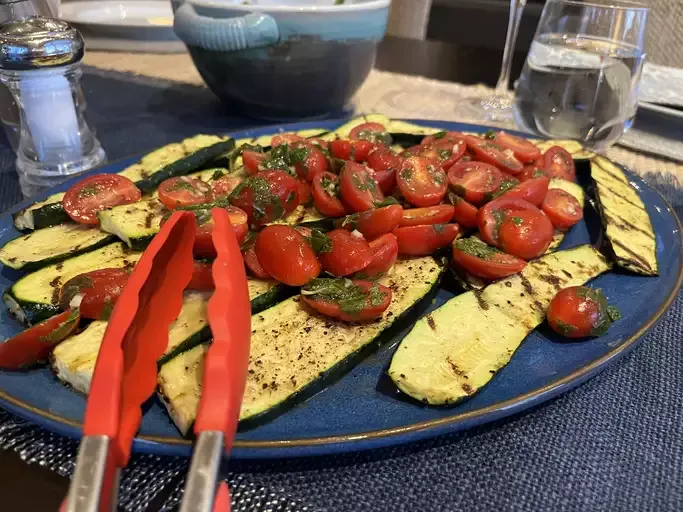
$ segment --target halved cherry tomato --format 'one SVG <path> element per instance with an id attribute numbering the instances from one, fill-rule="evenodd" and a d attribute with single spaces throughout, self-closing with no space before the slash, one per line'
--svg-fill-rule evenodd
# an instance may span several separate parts
<path id="1" fill-rule="evenodd" d="M 99 222 L 97 213 L 103 210 L 114 206 L 136 202 L 141 199 L 141 192 L 131 180 L 116 174 L 96 174 L 85 178 L 70 187 L 64 196 L 62 202 L 64 209 L 71 219 L 80 224 L 97 225 Z"/>
<path id="2" fill-rule="evenodd" d="M 341 198 L 344 204 L 350 211 L 359 212 L 367 210 L 372 208 L 383 200 L 384 196 L 371 174 L 371 171 L 363 165 L 347 160 L 340 174 L 339 183 L 339 187 Z"/>
<path id="3" fill-rule="evenodd" d="M 316 174 L 324 172 L 327 170 L 327 161 L 325 156 L 318 148 L 307 142 L 291 144 L 293 149 L 306 149 L 307 151 L 304 157 L 294 163 L 296 171 L 299 177 L 311 182 Z"/>
<path id="4" fill-rule="evenodd" d="M 504 148 L 492 141 L 478 137 L 466 135 L 465 138 L 468 148 L 472 151 L 477 159 L 495 166 L 511 174 L 515 175 L 521 173 L 523 169 L 523 165 L 514 155 L 511 150 Z"/>
<path id="5" fill-rule="evenodd" d="M 338 139 L 330 142 L 329 145 L 330 151 L 333 156 L 339 159 L 346 160 L 351 160 L 357 162 L 364 162 L 367 158 L 369 154 L 375 146 L 372 142 L 364 140 L 348 140 Z"/>
<path id="6" fill-rule="evenodd" d="M 300 142 L 305 140 L 304 138 L 296 134 L 292 133 L 283 133 L 274 136 L 271 140 L 271 147 L 276 147 L 283 144 L 290 144 L 296 142 Z"/>
<path id="7" fill-rule="evenodd" d="M 413 156 L 418 156 L 430 159 L 438 164 L 443 170 L 447 170 L 458 161 L 459 161 L 465 152 L 466 146 L 464 139 L 463 138 L 453 144 L 447 141 L 436 142 L 431 144 L 421 144 L 405 150 L 400 156 L 406 158 Z"/>
<path id="8" fill-rule="evenodd" d="M 336 227 L 346 229 L 350 231 L 357 230 L 368 240 L 372 240 L 380 236 L 393 231 L 400 224 L 403 213 L 403 208 L 399 205 L 388 205 L 390 206 L 372 209 L 351 215 L 336 221 Z"/>
<path id="9" fill-rule="evenodd" d="M 311 184 L 304 180 L 300 179 L 297 181 L 299 189 L 299 203 L 306 206 L 311 204 L 313 200 L 312 192 L 312 188 Z"/>
<path id="10" fill-rule="evenodd" d="M 476 205 L 480 205 L 491 199 L 494 193 L 499 189 L 504 177 L 503 173 L 492 165 L 483 162 L 471 161 L 459 162 L 449 169 L 448 173 L 448 177 L 452 190 L 469 202 Z"/>
<path id="11" fill-rule="evenodd" d="M 458 224 L 436 224 L 432 225 L 424 225 L 400 227 L 394 230 L 393 233 L 397 239 L 399 250 L 399 254 L 418 256 L 425 256 L 431 254 L 437 250 L 448 245 L 456 238 L 460 231 Z"/>
<path id="12" fill-rule="evenodd" d="M 576 338 L 591 336 L 600 336 L 606 333 L 612 323 L 622 317 L 617 309 L 608 305 L 607 300 L 601 290 L 582 286 L 575 286 L 566 288 L 558 292 L 550 303 L 547 315 L 548 322 L 552 329 L 565 337 Z"/>
<path id="13" fill-rule="evenodd" d="M 350 275 L 363 269 L 373 260 L 373 255 L 372 250 L 364 237 L 352 233 L 343 229 L 336 229 L 327 233 L 327 236 L 331 244 L 331 250 L 319 254 L 320 261 L 324 270 L 335 276 L 340 277 Z"/>
<path id="14" fill-rule="evenodd" d="M 547 176 L 539 176 L 525 181 L 503 193 L 501 197 L 522 199 L 540 208 L 540 206 L 547 194 L 550 180 Z"/>
<path id="15" fill-rule="evenodd" d="M 464 140 L 464 136 L 461 132 L 447 131 L 449 132 L 443 131 L 424 137 L 421 142 L 422 145 L 430 145 L 436 142 L 440 143 L 445 141 L 455 145 L 459 140 Z"/>
<path id="16" fill-rule="evenodd" d="M 392 233 L 387 233 L 373 240 L 369 244 L 372 251 L 373 257 L 370 263 L 362 270 L 353 276 L 357 279 L 371 279 L 379 277 L 388 272 L 395 262 L 398 255 L 398 244 L 396 236 Z"/>
<path id="17" fill-rule="evenodd" d="M 391 143 L 386 132 L 386 128 L 383 124 L 374 122 L 369 122 L 358 125 L 350 131 L 349 136 L 350 139 L 361 140 L 365 140 L 374 143 L 386 144 L 387 145 Z"/>
<path id="18" fill-rule="evenodd" d="M 318 279 L 309 285 L 303 288 L 301 298 L 309 306 L 320 313 L 328 317 L 350 322 L 373 320 L 379 318 L 390 305 L 392 297 L 392 292 L 390 288 L 370 281 L 356 280 L 350 281 L 346 279 Z"/>
<path id="19" fill-rule="evenodd" d="M 267 155 L 256 151 L 244 150 L 242 153 L 242 158 L 244 167 L 247 174 L 252 175 L 257 173 L 262 170 L 261 164 L 267 159 Z"/>
<path id="20" fill-rule="evenodd" d="M 453 221 L 466 228 L 476 228 L 478 224 L 477 214 L 478 210 L 475 206 L 469 203 L 452 191 L 448 193 L 448 201 L 453 205 L 454 209 L 452 220 Z"/>
<path id="21" fill-rule="evenodd" d="M 414 206 L 422 207 L 436 205 L 444 198 L 448 188 L 448 180 L 447 176 L 443 170 L 431 160 L 423 157 L 408 157 L 403 163 L 400 170 L 397 175 L 397 184 L 399 189 L 407 201 Z"/>
<path id="22" fill-rule="evenodd" d="M 497 133 L 494 140 L 501 146 L 511 150 L 516 158 L 523 163 L 530 163 L 541 157 L 541 151 L 534 144 L 527 140 L 517 136 L 502 131 Z"/>
<path id="23" fill-rule="evenodd" d="M 524 260 L 505 253 L 473 238 L 455 240 L 453 247 L 453 261 L 454 265 L 477 277 L 490 280 L 503 278 L 521 272 L 527 264 Z"/>
<path id="24" fill-rule="evenodd" d="M 84 273 L 69 279 L 60 290 L 59 306 L 64 310 L 79 308 L 81 317 L 98 320 L 107 320 L 113 308 L 130 276 L 130 270 L 121 268 L 107 268 Z"/>
<path id="25" fill-rule="evenodd" d="M 47 359 L 53 347 L 75 332 L 79 324 L 80 317 L 78 309 L 66 311 L 35 325 L 0 344 L 0 368 L 13 370 L 22 369 L 43 361 Z"/>
<path id="26" fill-rule="evenodd" d="M 247 213 L 249 225 L 257 228 L 284 217 L 293 211 L 299 204 L 299 186 L 296 180 L 290 175 L 282 171 L 262 171 L 257 174 L 246 178 L 235 192 L 236 196 L 231 199 L 232 204 Z"/>
<path id="27" fill-rule="evenodd" d="M 340 217 L 346 214 L 346 209 L 339 198 L 339 180 L 338 176 L 330 172 L 325 172 L 314 176 L 312 193 L 314 205 L 317 210 L 324 215 L 332 217 Z"/>
<path id="28" fill-rule="evenodd" d="M 165 207 L 172 210 L 182 206 L 186 206 L 207 203 L 212 200 L 212 190 L 210 185 L 197 178 L 185 176 L 170 178 L 161 183 L 158 189 L 159 200 L 163 203 Z"/>
<path id="29" fill-rule="evenodd" d="M 194 261 L 193 268 L 193 273 L 190 282 L 186 288 L 188 290 L 194 290 L 203 291 L 216 289 L 212 273 L 212 263 L 210 262 Z"/>
<path id="30" fill-rule="evenodd" d="M 525 165 L 523 172 L 516 177 L 522 182 L 524 182 L 533 178 L 544 176 L 549 177 L 548 173 L 540 166 L 536 163 Z"/>
<path id="31" fill-rule="evenodd" d="M 374 171 L 373 176 L 381 191 L 386 195 L 391 193 L 396 183 L 396 174 L 400 168 L 402 163 L 402 159 L 390 149 L 384 146 L 378 146 L 370 152 L 367 158 L 367 166 Z"/>
<path id="32" fill-rule="evenodd" d="M 509 213 L 501 223 L 498 235 L 500 248 L 509 254 L 516 256 L 525 260 L 529 260 L 540 256 L 546 252 L 553 237 L 553 226 L 547 216 L 537 209 L 535 210 L 527 210 Z"/>
<path id="33" fill-rule="evenodd" d="M 453 218 L 454 209 L 452 205 L 444 204 L 429 207 L 408 209 L 403 210 L 400 226 L 411 226 L 422 225 L 441 224 L 449 222 Z"/>
<path id="34" fill-rule="evenodd" d="M 255 249 L 258 260 L 265 271 L 278 281 L 291 286 L 302 286 L 318 276 L 321 270 L 321 266 L 315 253 L 303 236 L 292 227 L 283 225 L 271 225 L 264 228 L 256 237 Z"/>
<path id="35" fill-rule="evenodd" d="M 312 145 L 319 149 L 326 156 L 329 152 L 329 141 L 325 140 L 321 138 L 315 137 L 316 138 L 307 139 L 308 142 Z"/>
<path id="36" fill-rule="evenodd" d="M 478 225 L 481 238 L 490 245 L 499 246 L 499 240 L 498 236 L 501 225 L 507 215 L 522 211 L 530 210 L 540 213 L 540 210 L 533 205 L 523 200 L 513 198 L 497 197 L 478 210 Z"/>
<path id="37" fill-rule="evenodd" d="M 548 192 L 541 206 L 542 211 L 547 215 L 555 228 L 562 230 L 569 229 L 583 218 L 583 210 L 580 204 L 576 198 L 567 192 L 561 189 L 551 189 Z"/>
<path id="38" fill-rule="evenodd" d="M 199 209 L 193 211 L 197 223 L 197 227 L 193 249 L 193 254 L 198 257 L 203 258 L 213 258 L 217 254 L 213 244 L 212 233 L 214 227 L 214 223 L 210 209 Z M 239 244 L 243 244 L 248 232 L 248 219 L 246 213 L 238 207 L 228 206 L 224 208 L 228 213 L 233 231 Z M 165 217 L 161 222 L 162 227 L 169 217 Z"/>
<path id="39" fill-rule="evenodd" d="M 553 146 L 547 150 L 543 157 L 544 161 L 543 167 L 552 178 L 561 178 L 572 182 L 576 181 L 576 171 L 575 164 L 571 155 L 563 148 L 559 146 Z"/>
<path id="40" fill-rule="evenodd" d="M 235 176 L 229 175 L 225 175 L 211 183 L 212 196 L 214 199 L 222 197 L 226 197 L 230 195 L 235 188 L 242 182 L 243 178 Z"/>
<path id="41" fill-rule="evenodd" d="M 242 247 L 242 253 L 245 265 L 252 275 L 260 279 L 272 279 L 272 277 L 263 267 L 258 260 L 255 249 L 256 235 L 249 234 L 250 238 L 246 240 Z"/>

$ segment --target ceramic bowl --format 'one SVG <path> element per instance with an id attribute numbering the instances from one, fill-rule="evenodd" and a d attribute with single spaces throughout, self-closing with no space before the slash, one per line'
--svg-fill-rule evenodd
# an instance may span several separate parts
<path id="1" fill-rule="evenodd" d="M 346 0 L 340 4 L 335 0 L 174 0 L 174 29 L 179 38 L 186 44 L 196 67 L 208 86 L 218 97 L 253 117 L 283 120 L 297 118 L 323 117 L 344 107 L 366 78 L 374 63 L 377 42 L 384 36 L 390 0 Z"/>

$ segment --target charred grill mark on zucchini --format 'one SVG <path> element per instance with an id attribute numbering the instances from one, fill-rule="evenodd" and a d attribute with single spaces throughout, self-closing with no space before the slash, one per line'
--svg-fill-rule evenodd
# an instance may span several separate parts
<path id="1" fill-rule="evenodd" d="M 631 271 L 646 275 L 658 275 L 656 251 L 657 242 L 649 215 L 636 189 L 630 182 L 624 172 L 605 158 L 596 157 L 591 164 L 591 177 L 594 183 L 594 196 L 605 231 L 605 237 L 617 264 Z"/>

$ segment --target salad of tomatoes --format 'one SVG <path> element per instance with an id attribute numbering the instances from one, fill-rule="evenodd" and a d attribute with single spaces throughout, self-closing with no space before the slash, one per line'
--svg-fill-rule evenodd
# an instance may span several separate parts
<path id="1" fill-rule="evenodd" d="M 367 122 L 353 127 L 346 136 L 329 141 L 285 132 L 274 137 L 269 148 L 245 143 L 230 156 L 231 169 L 241 156 L 241 172 L 221 174 L 210 180 L 194 176 L 170 177 L 158 187 L 158 200 L 166 212 L 161 223 L 176 209 L 192 210 L 198 220 L 194 256 L 212 259 L 216 254 L 211 235 L 214 227 L 210 211 L 215 207 L 227 208 L 249 274 L 258 279 L 273 279 L 290 286 L 303 286 L 304 302 L 320 314 L 350 321 L 363 321 L 379 317 L 391 301 L 391 292 L 372 282 L 389 273 L 397 258 L 429 255 L 441 251 L 450 255 L 457 270 L 484 280 L 494 280 L 520 272 L 530 260 L 541 256 L 548 248 L 556 232 L 567 230 L 582 218 L 582 207 L 571 194 L 551 186 L 551 179 L 575 180 L 575 168 L 570 154 L 556 145 L 543 154 L 532 142 L 505 132 L 476 135 L 442 131 L 423 137 L 417 146 L 392 146 L 392 138 L 383 123 Z M 64 202 L 66 212 L 77 222 L 96 225 L 100 210 L 140 199 L 140 191 L 128 179 L 115 175 L 97 175 L 85 179 L 67 192 Z M 60 298 L 65 309 L 79 307 L 83 318 L 104 318 L 128 276 L 124 270 L 108 269 L 105 273 L 79 276 L 65 284 Z M 322 229 L 288 225 L 287 216 L 303 208 L 334 220 Z M 190 288 L 209 289 L 213 286 L 209 262 L 199 261 Z"/>

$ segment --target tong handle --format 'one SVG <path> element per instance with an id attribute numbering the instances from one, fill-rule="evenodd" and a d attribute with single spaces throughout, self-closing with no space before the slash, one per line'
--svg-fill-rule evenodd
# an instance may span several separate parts
<path id="1" fill-rule="evenodd" d="M 217 255 L 212 268 L 216 289 L 208 304 L 208 317 L 214 340 L 205 356 L 202 393 L 195 425 L 195 433 L 218 431 L 223 433 L 225 449 L 229 453 L 236 430 L 243 395 L 246 384 L 251 330 L 251 311 L 247 279 L 240 249 L 233 231 L 227 210 L 215 208 L 211 211 L 215 223 L 212 236 Z"/>
<path id="2" fill-rule="evenodd" d="M 111 314 L 98 357 L 86 408 L 83 431 L 85 436 L 106 436 L 112 440 L 112 451 L 118 467 L 124 467 L 129 459 L 132 442 L 141 420 L 141 406 L 156 389 L 156 361 L 165 351 L 168 341 L 168 326 L 179 314 L 182 303 L 182 292 L 191 279 L 193 263 L 192 252 L 196 228 L 195 216 L 189 212 L 175 212 L 153 240 L 138 262 Z"/>

